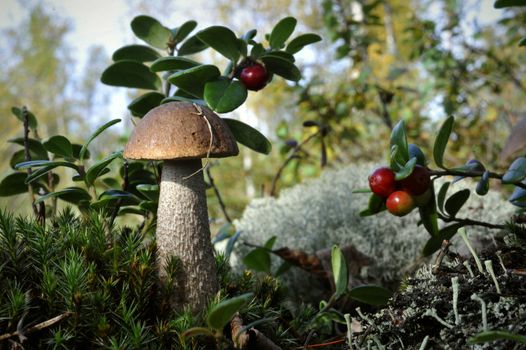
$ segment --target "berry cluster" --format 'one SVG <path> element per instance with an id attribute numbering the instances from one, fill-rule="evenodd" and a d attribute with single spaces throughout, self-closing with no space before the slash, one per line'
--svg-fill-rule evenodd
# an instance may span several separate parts
<path id="1" fill-rule="evenodd" d="M 425 167 L 417 164 L 410 175 L 401 180 L 396 180 L 396 175 L 394 171 L 387 167 L 381 167 L 375 170 L 369 177 L 369 186 L 373 193 L 385 199 L 385 203 L 388 211 L 392 214 L 398 216 L 403 216 L 411 212 L 415 207 L 424 206 L 428 202 L 431 197 L 431 182 L 429 170 Z"/>

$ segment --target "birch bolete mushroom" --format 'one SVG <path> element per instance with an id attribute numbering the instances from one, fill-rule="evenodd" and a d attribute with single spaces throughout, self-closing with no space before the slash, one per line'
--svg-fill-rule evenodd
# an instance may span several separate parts
<path id="1" fill-rule="evenodd" d="M 175 281 L 176 293 L 173 307 L 178 308 L 189 306 L 193 311 L 199 312 L 205 308 L 209 300 L 218 290 L 217 276 L 209 225 L 205 187 L 202 169 L 202 158 L 217 158 L 237 155 L 239 151 L 235 140 L 226 123 L 209 109 L 187 102 L 171 102 L 159 106 L 149 111 L 137 124 L 124 150 L 124 157 L 128 159 L 143 160 L 163 160 L 157 217 L 156 240 L 160 266 L 159 273 L 162 282 L 166 280 L 165 268 L 172 255 L 178 257 L 181 265 Z"/>

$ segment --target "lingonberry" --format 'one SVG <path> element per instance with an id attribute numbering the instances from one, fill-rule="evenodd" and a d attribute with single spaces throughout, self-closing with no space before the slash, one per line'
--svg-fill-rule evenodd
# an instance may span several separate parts
<path id="1" fill-rule="evenodd" d="M 430 174 L 427 168 L 423 166 L 416 164 L 413 171 L 408 177 L 399 181 L 397 188 L 401 190 L 405 191 L 413 195 L 420 195 L 424 193 L 430 187 L 431 183 Z"/>
<path id="2" fill-rule="evenodd" d="M 267 72 L 264 66 L 258 63 L 251 65 L 244 68 L 242 70 L 239 77 L 240 81 L 244 84 L 247 89 L 250 90 L 257 91 L 261 89 L 267 84 L 268 76 Z"/>
<path id="3" fill-rule="evenodd" d="M 408 193 L 404 191 L 395 191 L 387 198 L 386 205 L 388 211 L 392 214 L 398 216 L 405 216 L 415 208 L 415 203 L 413 197 Z"/>
<path id="4" fill-rule="evenodd" d="M 396 190 L 395 174 L 390 168 L 386 167 L 382 167 L 375 170 L 369 177 L 369 184 L 371 191 L 379 196 L 386 198 L 387 197 Z"/>

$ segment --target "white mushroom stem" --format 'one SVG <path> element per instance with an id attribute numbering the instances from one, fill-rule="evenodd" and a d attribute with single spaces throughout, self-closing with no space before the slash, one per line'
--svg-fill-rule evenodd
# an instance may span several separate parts
<path id="1" fill-rule="evenodd" d="M 163 165 L 158 208 L 156 236 L 160 266 L 161 281 L 166 277 L 165 266 L 172 256 L 176 256 L 180 261 L 180 267 L 175 279 L 176 295 L 174 295 L 174 307 L 179 309 L 188 306 L 194 311 L 198 312 L 203 310 L 212 296 L 217 292 L 218 288 L 215 260 L 211 241 L 204 180 L 202 172 L 198 171 L 202 167 L 201 159 L 191 159 L 187 160 L 175 160 L 165 161 Z"/>

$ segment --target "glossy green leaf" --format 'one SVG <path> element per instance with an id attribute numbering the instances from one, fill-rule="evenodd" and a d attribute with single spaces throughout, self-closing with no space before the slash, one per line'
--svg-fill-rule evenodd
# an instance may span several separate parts
<path id="1" fill-rule="evenodd" d="M 436 200 L 433 186 L 431 188 L 432 194 L 431 198 L 426 205 L 419 207 L 420 219 L 424 227 L 432 237 L 438 237 L 439 235 L 438 217 Z"/>
<path id="2" fill-rule="evenodd" d="M 254 45 L 253 46 L 251 50 L 250 55 L 250 56 L 255 59 L 259 58 L 261 56 L 265 53 L 265 49 L 262 44 L 258 43 Z"/>
<path id="3" fill-rule="evenodd" d="M 417 161 L 417 157 L 413 157 L 406 163 L 404 167 L 399 170 L 395 173 L 395 179 L 398 181 L 402 180 L 408 177 L 413 171 Z"/>
<path id="4" fill-rule="evenodd" d="M 114 160 L 117 158 L 122 157 L 122 152 L 116 152 L 102 160 L 97 162 L 90 167 L 86 172 L 85 181 L 88 186 L 92 186 L 97 178 L 103 174 L 103 170 Z"/>
<path id="5" fill-rule="evenodd" d="M 144 89 L 149 90 L 158 90 L 161 86 L 161 81 L 158 76 L 154 73 L 145 65 L 139 62 L 130 60 L 122 60 L 114 63 L 104 70 L 101 77 L 101 82 L 107 85 L 113 86 Z"/>
<path id="6" fill-rule="evenodd" d="M 225 250 L 225 255 L 227 259 L 229 259 L 233 250 L 234 246 L 241 234 L 241 231 L 237 231 L 228 241 Z"/>
<path id="7" fill-rule="evenodd" d="M 349 295 L 352 298 L 366 304 L 373 305 L 386 305 L 393 293 L 387 289 L 380 286 L 372 285 L 364 285 L 362 286 L 355 287 L 350 290 Z"/>
<path id="8" fill-rule="evenodd" d="M 17 172 L 10 174 L 1 180 L 0 184 L 0 197 L 10 196 L 24 193 L 28 191 L 28 186 L 25 182 L 27 177 L 27 173 L 21 172 Z"/>
<path id="9" fill-rule="evenodd" d="M 277 236 L 273 236 L 267 240 L 264 245 L 265 248 L 269 250 L 273 250 L 272 249 L 277 239 Z"/>
<path id="10" fill-rule="evenodd" d="M 498 340 L 510 340 L 515 341 L 519 343 L 526 344 L 526 336 L 511 333 L 506 331 L 494 330 L 482 332 L 468 339 L 468 344 L 477 344 L 495 341 Z"/>
<path id="11" fill-rule="evenodd" d="M 185 39 L 197 26 L 197 22 L 193 20 L 189 20 L 184 23 L 179 27 L 175 29 L 172 30 L 173 38 L 174 43 L 178 43 Z"/>
<path id="12" fill-rule="evenodd" d="M 383 211 L 386 210 L 385 199 L 373 193 L 371 193 L 368 203 L 368 208 L 360 212 L 359 215 L 362 217 L 371 216 Z"/>
<path id="13" fill-rule="evenodd" d="M 211 26 L 197 33 L 196 36 L 203 42 L 227 58 L 233 61 L 237 61 L 240 55 L 236 35 L 229 28 L 221 26 Z"/>
<path id="14" fill-rule="evenodd" d="M 301 73 L 297 67 L 292 63 L 286 59 L 279 56 L 271 55 L 265 55 L 260 58 L 264 63 L 267 70 L 271 73 L 275 74 L 284 78 L 284 79 L 297 82 L 301 79 Z"/>
<path id="15" fill-rule="evenodd" d="M 248 52 L 248 47 L 247 42 L 242 39 L 237 39 L 237 45 L 240 56 L 246 57 Z M 233 60 L 229 63 L 232 64 Z M 230 70 L 231 72 L 231 69 Z"/>
<path id="16" fill-rule="evenodd" d="M 436 165 L 441 168 L 445 168 L 443 162 L 443 158 L 444 154 L 449 138 L 451 134 L 454 122 L 454 117 L 450 115 L 444 122 L 440 128 L 434 143 L 433 152 L 434 160 Z"/>
<path id="17" fill-rule="evenodd" d="M 49 193 L 45 195 L 39 197 L 35 202 L 36 203 L 44 201 L 50 198 L 56 197 L 70 203 L 77 204 L 83 201 L 90 201 L 91 197 L 88 192 L 84 189 L 79 187 L 69 187 L 62 190 L 57 191 Z"/>
<path id="18" fill-rule="evenodd" d="M 253 150 L 259 153 L 266 154 L 270 153 L 272 148 L 271 144 L 266 137 L 257 130 L 246 124 L 240 121 L 232 119 L 226 118 L 222 118 L 226 123 L 234 136 L 236 141 Z"/>
<path id="19" fill-rule="evenodd" d="M 73 157 L 77 159 L 80 159 L 80 153 L 82 149 L 82 145 L 73 143 L 75 144 L 72 144 L 72 149 Z M 87 149 L 84 155 L 84 159 L 89 159 L 91 155 L 89 151 Z"/>
<path id="20" fill-rule="evenodd" d="M 162 57 L 154 61 L 150 67 L 150 70 L 153 72 L 168 71 L 183 70 L 198 66 L 200 65 L 200 63 L 183 57 L 173 56 L 169 56 L 167 57 Z"/>
<path id="21" fill-rule="evenodd" d="M 295 59 L 293 55 L 288 53 L 284 51 L 271 51 L 262 56 L 261 58 L 268 56 L 273 56 L 282 58 L 292 63 L 296 62 L 295 61 Z"/>
<path id="22" fill-rule="evenodd" d="M 457 192 L 452 195 L 446 200 L 445 205 L 445 210 L 451 217 L 455 217 L 458 212 L 467 201 L 469 199 L 470 195 L 470 191 L 469 189 L 465 189 Z"/>
<path id="23" fill-rule="evenodd" d="M 220 76 L 220 71 L 215 65 L 201 65 L 196 67 L 195 67 L 178 72 L 172 75 L 168 79 L 168 81 L 179 88 L 192 95 L 199 98 L 203 98 L 205 84 L 210 81 L 214 80 Z"/>
<path id="24" fill-rule="evenodd" d="M 38 123 L 36 118 L 34 114 L 28 110 L 27 112 L 28 114 L 28 125 L 30 129 L 34 130 L 38 127 Z M 22 122 L 24 122 L 24 116 L 21 108 L 16 107 L 12 107 L 11 110 L 14 116 Z"/>
<path id="25" fill-rule="evenodd" d="M 406 164 L 409 160 L 409 154 L 405 124 L 403 120 L 400 120 L 393 128 L 390 138 L 390 144 L 391 148 L 396 145 L 396 155 L 397 163 L 400 163 L 400 165 Z"/>
<path id="26" fill-rule="evenodd" d="M 136 189 L 147 198 L 151 200 L 157 201 L 159 197 L 160 190 L 159 185 L 149 184 L 140 184 L 136 186 Z"/>
<path id="27" fill-rule="evenodd" d="M 120 190 L 116 190 L 112 189 L 113 190 L 108 190 L 104 192 L 99 196 L 98 200 L 92 203 L 91 207 L 95 209 L 101 209 L 106 207 L 109 205 L 114 205 L 119 200 L 122 206 L 130 205 L 134 205 L 139 203 L 139 199 L 132 194 L 128 192 Z"/>
<path id="28" fill-rule="evenodd" d="M 139 203 L 139 207 L 145 210 L 150 212 L 155 213 L 157 212 L 158 202 L 156 201 L 142 201 Z"/>
<path id="29" fill-rule="evenodd" d="M 113 61 L 127 60 L 131 60 L 139 62 L 149 62 L 154 61 L 161 56 L 158 51 L 148 46 L 142 45 L 129 45 L 120 48 L 113 53 L 112 58 Z"/>
<path id="30" fill-rule="evenodd" d="M 272 48 L 281 48 L 293 32 L 297 24 L 297 20 L 293 17 L 287 17 L 280 20 L 273 28 L 269 38 L 269 43 Z"/>
<path id="31" fill-rule="evenodd" d="M 503 183 L 509 183 L 518 182 L 522 180 L 526 177 L 526 158 L 522 157 L 518 157 L 520 158 L 515 159 L 501 179 Z"/>
<path id="32" fill-rule="evenodd" d="M 409 158 L 417 157 L 417 161 L 416 164 L 423 166 L 427 166 L 427 160 L 423 152 L 422 151 L 417 145 L 413 144 L 409 144 L 408 147 Z"/>
<path id="33" fill-rule="evenodd" d="M 47 163 L 41 163 L 40 165 L 36 165 L 40 169 L 33 171 L 31 175 L 26 178 L 26 183 L 31 183 L 46 174 L 53 169 L 59 167 L 68 167 L 73 169 L 79 172 L 79 168 L 74 163 L 63 161 L 47 161 Z M 17 165 L 17 169 L 21 169 L 31 167 L 35 167 L 34 162 L 25 162 Z"/>
<path id="34" fill-rule="evenodd" d="M 87 141 L 82 147 L 79 153 L 79 160 L 82 162 L 85 158 L 86 155 L 88 151 L 88 148 L 91 142 L 103 132 L 110 127 L 120 122 L 122 120 L 120 119 L 114 119 L 105 124 L 100 127 L 92 134 L 90 136 Z"/>
<path id="35" fill-rule="evenodd" d="M 53 136 L 43 143 L 44 148 L 49 152 L 61 157 L 68 158 L 73 158 L 73 154 L 72 145 L 70 141 L 65 137 L 60 135 L 55 135 L 57 136 Z"/>
<path id="36" fill-rule="evenodd" d="M 132 115 L 138 117 L 142 117 L 152 109 L 160 105 L 162 100 L 165 98 L 165 95 L 158 92 L 149 92 L 136 98 L 128 105 L 128 109 L 131 111 Z"/>
<path id="37" fill-rule="evenodd" d="M 319 35 L 311 33 L 307 33 L 307 34 L 300 35 L 289 42 L 287 46 L 286 47 L 285 51 L 291 54 L 294 54 L 302 50 L 305 46 L 321 41 L 322 39 Z"/>
<path id="38" fill-rule="evenodd" d="M 494 4 L 494 8 L 499 9 L 507 7 L 524 6 L 526 6 L 526 2 L 523 0 L 496 0 Z"/>
<path id="39" fill-rule="evenodd" d="M 22 149 L 15 152 L 13 154 L 10 160 L 10 165 L 12 169 L 16 169 L 16 165 L 20 163 L 25 162 L 25 150 Z M 32 160 L 39 160 L 39 156 L 33 152 L 31 150 L 30 152 L 30 156 Z"/>
<path id="40" fill-rule="evenodd" d="M 36 159 L 40 159 L 47 160 L 48 158 L 48 154 L 41 142 L 37 140 L 29 138 L 28 141 L 29 151 L 36 155 Z M 17 144 L 23 147 L 24 147 L 24 137 L 19 137 L 21 138 L 17 138 L 8 140 L 8 142 Z"/>
<path id="41" fill-rule="evenodd" d="M 441 212 L 444 212 L 444 205 L 447 192 L 451 183 L 450 182 L 447 182 L 443 183 L 438 193 L 437 198 L 437 203 L 438 207 Z"/>
<path id="42" fill-rule="evenodd" d="M 516 186 L 512 194 L 508 200 L 513 204 L 516 205 L 522 206 L 523 203 L 526 202 L 526 189 Z M 526 180 L 521 182 L 526 185 Z"/>
<path id="43" fill-rule="evenodd" d="M 244 103 L 247 97 L 247 89 L 240 81 L 220 78 L 219 79 L 206 83 L 204 91 L 204 98 L 209 107 L 217 113 L 226 113 L 234 110 Z"/>
<path id="44" fill-rule="evenodd" d="M 238 311 L 254 297 L 253 293 L 247 293 L 232 298 L 221 301 L 221 302 L 213 307 L 210 311 L 207 318 L 207 323 L 209 327 L 216 330 L 221 332 L 226 324 L 231 320 L 234 315 Z"/>
<path id="45" fill-rule="evenodd" d="M 270 254 L 267 249 L 261 248 L 256 248 L 249 253 L 243 258 L 243 262 L 247 268 L 260 272 L 270 272 L 271 264 Z"/>
<path id="46" fill-rule="evenodd" d="M 165 49 L 171 37 L 171 31 L 167 28 L 162 25 L 158 20 L 154 18 L 149 16 L 142 15 L 134 18 L 131 22 L 131 26 L 132 30 L 136 36 L 140 39 L 153 46 L 159 49 Z"/>
<path id="47" fill-rule="evenodd" d="M 457 232 L 459 228 L 463 226 L 460 222 L 441 228 L 437 237 L 431 237 L 427 242 L 423 250 L 422 255 L 425 256 L 429 256 L 433 254 L 441 248 L 443 240 L 450 240 Z"/>
<path id="48" fill-rule="evenodd" d="M 180 47 L 177 52 L 178 56 L 182 56 L 194 54 L 202 51 L 209 47 L 208 46 L 208 45 L 200 40 L 197 36 L 194 35 L 183 42 L 183 43 Z"/>
<path id="49" fill-rule="evenodd" d="M 489 190 L 489 179 L 490 179 L 489 175 L 490 175 L 489 171 L 485 171 L 481 177 L 481 178 L 477 184 L 476 188 L 476 192 L 477 194 L 482 196 L 487 194 Z"/>
<path id="50" fill-rule="evenodd" d="M 246 41 L 247 42 L 251 40 L 256 36 L 257 32 L 257 30 L 256 29 L 252 29 L 248 31 L 243 35 L 242 39 Z"/>
<path id="51" fill-rule="evenodd" d="M 333 245 L 331 252 L 331 262 L 332 270 L 335 286 L 335 293 L 339 296 L 345 294 L 347 291 L 349 275 L 347 262 L 339 246 Z"/>

